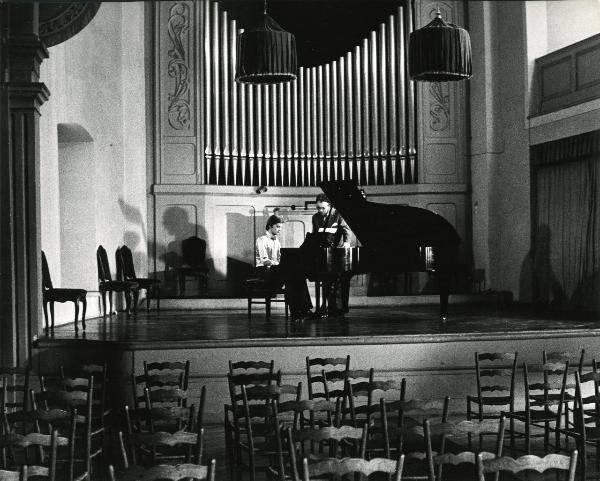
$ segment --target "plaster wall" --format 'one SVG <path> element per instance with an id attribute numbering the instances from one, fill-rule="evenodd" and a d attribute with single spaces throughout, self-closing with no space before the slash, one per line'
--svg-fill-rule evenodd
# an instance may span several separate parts
<path id="1" fill-rule="evenodd" d="M 145 167 L 145 145 L 144 29 L 144 4 L 140 2 L 103 4 L 90 24 L 76 36 L 50 49 L 50 58 L 42 64 L 41 77 L 52 93 L 51 99 L 42 108 L 41 161 L 42 219 L 42 245 L 47 254 L 55 286 L 88 288 L 88 318 L 97 315 L 99 306 L 92 291 L 97 291 L 96 248 L 100 243 L 106 247 L 114 276 L 116 269 L 114 257 L 115 248 L 133 237 L 123 235 L 130 230 L 138 235 L 139 241 L 131 246 L 133 251 L 145 253 L 141 240 L 146 228 Z M 84 148 L 75 144 L 58 149 L 57 127 L 59 123 L 77 124 L 93 138 Z M 57 310 L 57 324 L 72 321 L 73 315 L 72 305 L 58 305 Z M 138 255 L 137 259 L 141 274 L 147 262 Z M 77 179 L 77 188 L 59 188 Z M 61 265 L 66 266 L 61 276 Z M 77 270 L 67 269 L 67 264 Z"/>
<path id="2" fill-rule="evenodd" d="M 547 44 L 545 53 L 551 52 L 599 33 L 600 29 L 600 2 L 597 0 L 562 0 L 560 1 L 532 2 L 526 3 L 545 3 L 546 7 L 547 15 L 546 19 L 547 31 L 553 33 L 547 37 Z M 538 16 L 538 23 L 544 23 L 544 18 Z"/>

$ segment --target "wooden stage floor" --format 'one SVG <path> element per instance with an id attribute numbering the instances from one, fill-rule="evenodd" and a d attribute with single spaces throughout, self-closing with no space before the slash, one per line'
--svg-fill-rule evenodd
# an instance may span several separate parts
<path id="1" fill-rule="evenodd" d="M 297 324 L 285 318 L 282 310 L 274 310 L 270 320 L 265 319 L 264 311 L 256 310 L 249 321 L 246 310 L 227 310 L 223 309 L 140 311 L 137 316 L 129 319 L 122 313 L 112 317 L 88 319 L 86 331 L 76 334 L 73 323 L 57 327 L 49 333 L 39 333 L 37 344 L 46 346 L 73 341 L 103 342 L 131 348 L 155 348 L 169 344 L 186 345 L 190 347 L 207 347 L 245 345 L 300 345 L 375 343 L 379 344 L 465 340 L 472 338 L 503 339 L 548 336 L 600 336 L 600 316 L 560 312 L 536 312 L 530 307 L 514 303 L 490 302 L 451 306 L 451 314 L 443 325 L 438 317 L 438 305 L 389 306 L 354 307 L 344 318 L 311 319 Z"/>

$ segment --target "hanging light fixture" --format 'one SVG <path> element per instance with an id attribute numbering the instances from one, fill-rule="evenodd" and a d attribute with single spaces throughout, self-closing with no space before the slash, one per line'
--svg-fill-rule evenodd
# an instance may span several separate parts
<path id="1" fill-rule="evenodd" d="M 236 81 L 246 83 L 265 84 L 281 83 L 296 79 L 297 65 L 297 57 L 295 36 L 281 28 L 267 13 L 266 0 L 264 0 L 263 14 L 260 21 L 253 27 L 244 31 L 238 35 L 238 53 L 236 71 Z"/>
<path id="2" fill-rule="evenodd" d="M 464 29 L 444 21 L 438 8 L 435 18 L 427 25 L 410 33 L 409 46 L 409 73 L 412 79 L 418 81 L 442 82 L 469 79 L 472 75 L 471 52 L 471 45 L 469 33 Z"/>

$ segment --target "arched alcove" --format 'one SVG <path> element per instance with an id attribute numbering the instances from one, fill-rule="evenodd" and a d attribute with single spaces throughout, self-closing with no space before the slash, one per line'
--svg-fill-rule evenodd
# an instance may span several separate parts
<path id="1" fill-rule="evenodd" d="M 61 286 L 84 288 L 90 290 L 97 290 L 97 286 L 93 281 L 95 276 L 89 276 L 89 266 L 93 264 L 96 240 L 95 201 L 95 157 L 94 140 L 88 131 L 81 125 L 74 123 L 57 123 L 60 227 Z"/>

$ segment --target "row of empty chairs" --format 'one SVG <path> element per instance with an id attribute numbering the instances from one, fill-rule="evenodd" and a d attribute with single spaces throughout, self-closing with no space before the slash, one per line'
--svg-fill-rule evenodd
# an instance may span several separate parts
<path id="1" fill-rule="evenodd" d="M 131 313 L 132 304 L 135 313 L 140 289 L 145 289 L 147 293 L 146 300 L 146 308 L 150 309 L 150 290 L 157 301 L 157 309 L 160 309 L 160 281 L 152 278 L 141 278 L 136 275 L 131 249 L 124 245 L 116 249 L 117 271 L 117 280 L 113 280 L 106 250 L 100 245 L 97 250 L 97 264 L 100 298 L 101 296 L 103 315 L 112 314 L 113 310 L 113 292 L 123 292 L 125 297 L 127 315 Z M 86 329 L 85 318 L 87 303 L 87 290 L 78 288 L 57 288 L 53 286 L 45 253 L 42 250 L 42 297 L 46 329 L 54 328 L 54 302 L 73 302 L 75 309 L 75 330 L 78 331 L 79 309 L 79 303 L 82 303 L 82 328 Z M 106 307 L 106 299 L 107 293 L 109 298 L 109 311 Z M 50 320 L 48 316 L 48 304 L 50 309 Z"/>
<path id="2" fill-rule="evenodd" d="M 531 379 L 527 364 L 522 364 L 525 400 L 516 398 L 517 353 L 475 353 L 477 392 L 467 396 L 467 420 L 451 423 L 448 418 L 448 400 L 407 400 L 406 380 L 375 381 L 372 370 L 350 370 L 350 358 L 306 359 L 307 387 L 308 399 L 302 399 L 302 384 L 283 385 L 281 372 L 275 371 L 273 362 L 246 362 L 230 363 L 228 376 L 231 399 L 225 410 L 225 422 L 227 453 L 238 480 L 247 468 L 253 481 L 260 466 L 256 455 L 260 453 L 267 460 L 261 467 L 277 479 L 298 479 L 304 468 L 298 462 L 298 453 L 308 453 L 306 464 L 309 468 L 316 453 L 324 452 L 324 436 L 332 436 L 338 446 L 352 450 L 332 451 L 337 456 L 357 455 L 367 460 L 380 457 L 398 462 L 404 454 L 402 479 L 441 479 L 438 464 L 470 462 L 475 465 L 478 451 L 469 451 L 465 454 L 444 451 L 445 440 L 458 432 L 468 437 L 468 448 L 473 449 L 473 439 L 479 439 L 479 448 L 484 444 L 484 435 L 494 435 L 500 440 L 493 453 L 480 459 L 478 474 L 501 467 L 513 469 L 532 460 L 532 428 L 542 429 L 544 437 L 542 452 L 547 458 L 535 458 L 540 469 L 546 461 L 549 466 L 565 468 L 569 479 L 574 479 L 578 447 L 582 453 L 581 471 L 584 480 L 586 475 L 586 452 L 591 430 L 577 430 L 577 426 L 589 425 L 596 414 L 584 405 L 598 398 L 600 380 L 594 360 L 591 373 L 583 373 L 585 351 L 576 356 L 560 353 L 542 352 L 542 364 L 535 367 L 535 380 Z M 437 445 L 437 452 L 425 443 L 416 459 L 426 460 L 425 472 L 415 478 L 408 475 L 414 452 L 405 451 L 408 435 L 417 433 L 423 439 L 431 435 Z M 512 456 L 516 453 L 516 439 L 522 439 L 525 456 L 518 461 L 487 462 L 494 458 L 501 458 L 506 424 Z M 583 394 L 583 382 L 594 382 L 596 397 L 586 398 Z M 396 391 L 394 400 L 388 398 L 388 389 Z M 501 380 L 507 380 L 507 384 L 495 384 Z M 553 446 L 550 441 L 550 435 L 555 436 Z M 286 455 L 297 458 L 286 461 Z M 561 449 L 568 454 L 558 454 Z"/>
<path id="3" fill-rule="evenodd" d="M 131 376 L 137 382 L 130 410 L 126 405 L 117 413 L 107 402 L 109 387 L 106 365 L 79 366 L 75 369 L 62 367 L 56 377 L 40 376 L 38 393 L 29 389 L 29 370 L 20 368 L 1 370 L 2 386 L 0 445 L 2 452 L 2 469 L 28 466 L 20 473 L 27 477 L 35 474 L 46 477 L 51 481 L 65 479 L 78 481 L 96 476 L 103 477 L 105 468 L 114 479 L 151 479 L 155 475 L 161 480 L 173 475 L 175 480 L 182 473 L 201 479 L 214 479 L 214 461 L 206 465 L 201 465 L 203 447 L 202 409 L 206 392 L 203 388 L 199 408 L 188 404 L 187 388 L 190 366 L 189 362 L 144 362 L 144 373 Z M 111 427 L 113 438 L 118 436 L 120 453 L 117 469 L 107 466 L 110 460 L 107 455 L 111 444 Z M 173 461 L 182 461 L 175 466 L 165 465 Z M 119 417 L 125 422 L 117 425 Z M 104 468 L 97 472 L 98 464 Z"/>

